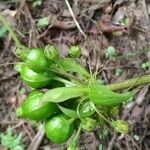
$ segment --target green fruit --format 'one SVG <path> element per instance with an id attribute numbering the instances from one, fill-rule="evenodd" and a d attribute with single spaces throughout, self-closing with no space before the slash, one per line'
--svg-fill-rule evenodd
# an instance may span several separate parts
<path id="1" fill-rule="evenodd" d="M 49 60 L 47 58 L 44 54 L 44 52 L 42 48 L 35 48 L 31 49 L 31 50 L 27 56 L 24 62 L 28 65 L 27 66 L 35 72 L 40 73 L 47 71 L 49 68 L 50 70 L 51 64 L 52 66 L 52 62 Z"/>
<path id="2" fill-rule="evenodd" d="M 60 114 L 61 115 L 54 116 L 45 122 L 45 129 L 46 135 L 49 139 L 55 143 L 59 143 L 58 144 L 66 142 L 71 136 L 73 134 L 74 130 L 74 124 L 71 122 L 69 122 L 70 117 L 69 119 L 66 115 Z"/>
<path id="3" fill-rule="evenodd" d="M 22 117 L 27 118 L 33 120 L 40 121 L 38 120 L 43 120 L 52 115 L 57 111 L 57 107 L 56 104 L 55 104 L 51 102 L 45 104 L 41 106 L 40 104 L 41 98 L 44 94 L 43 92 L 38 91 L 34 91 L 29 94 L 29 95 L 22 104 L 22 106 L 17 109 L 16 113 L 18 117 Z"/>
<path id="4" fill-rule="evenodd" d="M 47 72 L 39 73 L 37 73 L 33 71 L 25 65 L 23 64 L 18 64 L 17 67 L 18 67 L 18 71 L 21 73 L 21 77 L 24 82 L 33 88 L 42 88 L 50 84 L 50 83 L 52 79 L 53 75 Z M 21 65 L 21 67 L 18 66 Z"/>

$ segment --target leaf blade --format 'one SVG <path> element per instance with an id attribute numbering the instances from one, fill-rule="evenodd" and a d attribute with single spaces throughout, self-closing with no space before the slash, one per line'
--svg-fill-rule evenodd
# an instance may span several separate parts
<path id="1" fill-rule="evenodd" d="M 90 75 L 83 66 L 82 66 L 75 60 L 71 58 L 64 58 L 66 59 L 62 59 L 59 65 L 60 65 L 61 68 L 66 71 L 75 72 L 81 75 L 82 76 L 89 78 L 90 76 Z"/>
<path id="2" fill-rule="evenodd" d="M 87 94 L 88 90 L 88 88 L 80 87 L 58 87 L 60 88 L 56 88 L 52 89 L 45 93 L 41 99 L 42 104 L 43 103 L 48 102 L 52 102 L 57 103 L 65 101 L 72 98 L 79 97 L 85 94 Z"/>
<path id="3" fill-rule="evenodd" d="M 69 109 L 59 105 L 57 105 L 62 112 L 66 115 L 72 118 L 78 118 L 77 114 L 75 110 Z"/>

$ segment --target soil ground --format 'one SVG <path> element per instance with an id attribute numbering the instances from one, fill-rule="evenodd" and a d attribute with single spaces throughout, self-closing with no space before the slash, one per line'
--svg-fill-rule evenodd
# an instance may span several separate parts
<path id="1" fill-rule="evenodd" d="M 100 66 L 99 69 L 100 73 L 98 78 L 102 80 L 107 84 L 139 76 L 150 73 L 150 69 L 142 69 L 140 64 L 147 62 L 150 58 L 150 4 L 149 0 L 104 0 L 100 1 L 96 0 L 91 0 L 69 1 L 73 12 L 76 19 L 81 28 L 83 33 L 81 33 L 74 21 L 66 4 L 65 0 L 43 0 L 40 6 L 33 7 L 33 1 L 27 0 L 26 2 L 23 0 L 19 1 L 12 0 L 8 1 L 0 1 L 0 9 L 7 17 L 13 26 L 22 43 L 29 47 L 42 47 L 48 44 L 55 44 L 61 49 L 61 53 L 64 57 L 68 55 L 68 50 L 71 45 L 80 45 L 81 49 L 81 53 L 80 62 L 90 70 L 93 72 L 96 70 L 96 66 Z M 29 122 L 25 120 L 17 119 L 15 114 L 15 110 L 21 103 L 31 89 L 20 80 L 19 75 L 14 69 L 14 64 L 19 61 L 14 55 L 12 51 L 15 45 L 9 33 L 6 36 L 0 39 L 0 132 L 5 132 L 8 127 L 12 127 L 15 133 L 22 133 L 23 137 L 23 142 L 25 145 L 25 149 L 34 149 L 30 146 L 35 146 L 39 150 L 45 149 L 49 147 L 54 150 L 66 149 L 64 145 L 56 145 L 48 141 L 46 137 L 42 134 L 40 129 L 37 127 L 40 125 L 33 122 Z M 100 149 L 100 145 L 103 144 L 103 148 L 109 150 L 150 150 L 150 98 L 149 85 L 141 86 L 140 85 L 138 94 L 135 96 L 134 101 L 127 105 L 122 105 L 119 117 L 124 119 L 132 124 L 132 129 L 128 135 L 126 136 L 110 132 L 105 139 L 101 140 L 99 136 L 99 129 L 92 133 L 83 133 L 79 141 L 80 149 L 86 150 L 85 149 L 93 150 Z M 115 60 L 110 60 L 105 57 L 106 50 L 110 46 L 116 47 L 116 55 Z M 38 19 L 44 17 L 49 17 L 49 24 L 44 28 L 40 30 L 37 26 Z M 126 17 L 129 18 L 129 23 L 124 27 L 115 23 Z M 118 77 L 115 73 L 116 68 L 122 68 L 122 72 Z M 123 36 L 115 36 L 111 34 L 116 31 L 122 32 Z M 37 145 L 36 139 L 40 140 Z"/>

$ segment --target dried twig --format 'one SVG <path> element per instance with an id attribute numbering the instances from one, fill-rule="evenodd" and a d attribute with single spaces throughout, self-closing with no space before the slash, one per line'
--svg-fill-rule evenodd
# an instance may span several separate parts
<path id="1" fill-rule="evenodd" d="M 116 136 L 116 134 L 115 131 L 111 140 L 108 145 L 107 150 L 112 150 L 114 142 L 115 142 Z"/>
<path id="2" fill-rule="evenodd" d="M 43 127 L 42 125 L 41 127 L 36 135 L 32 141 L 32 142 L 29 146 L 27 150 L 37 150 L 39 147 L 42 141 L 45 134 Z"/>
<path id="3" fill-rule="evenodd" d="M 0 82 L 5 81 L 11 79 L 12 79 L 17 75 L 19 74 L 16 72 L 14 72 L 8 76 L 5 76 L 0 79 Z"/>
<path id="4" fill-rule="evenodd" d="M 65 0 L 67 6 L 74 21 L 77 27 L 81 34 L 83 34 L 83 35 L 86 39 L 86 35 L 81 28 L 77 20 L 76 19 L 71 7 L 68 1 L 69 0 Z"/>
<path id="5" fill-rule="evenodd" d="M 143 11 L 145 16 L 145 20 L 146 18 L 148 25 L 150 22 L 149 16 L 146 4 L 146 1 L 144 0 L 142 1 L 143 5 Z"/>

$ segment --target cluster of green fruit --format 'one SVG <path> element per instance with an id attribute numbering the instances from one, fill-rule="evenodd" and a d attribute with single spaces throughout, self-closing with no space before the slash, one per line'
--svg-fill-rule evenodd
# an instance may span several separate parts
<path id="1" fill-rule="evenodd" d="M 15 51 L 16 55 L 23 61 L 15 66 L 16 70 L 20 73 L 22 80 L 28 85 L 34 89 L 23 102 L 21 106 L 17 109 L 16 113 L 18 117 L 25 118 L 32 120 L 40 121 L 44 121 L 45 125 L 45 131 L 48 138 L 52 141 L 56 143 L 62 143 L 67 141 L 73 134 L 77 127 L 81 125 L 81 130 L 87 132 L 93 131 L 96 126 L 101 124 L 102 119 L 104 124 L 109 123 L 120 133 L 127 133 L 128 129 L 128 124 L 121 120 L 113 121 L 111 116 L 115 116 L 118 111 L 116 106 L 129 99 L 133 96 L 129 93 L 122 94 L 116 93 L 110 90 L 105 86 L 98 83 L 95 78 L 88 73 L 85 68 L 78 63 L 74 57 L 79 56 L 79 46 L 72 46 L 70 55 L 73 58 L 62 58 L 57 48 L 53 46 L 48 46 L 45 48 L 36 48 L 30 49 L 26 48 L 22 47 L 18 47 Z M 48 89 L 47 92 L 41 92 L 42 88 Z M 23 52 L 21 49 L 23 48 Z"/>

